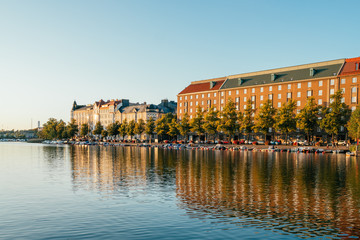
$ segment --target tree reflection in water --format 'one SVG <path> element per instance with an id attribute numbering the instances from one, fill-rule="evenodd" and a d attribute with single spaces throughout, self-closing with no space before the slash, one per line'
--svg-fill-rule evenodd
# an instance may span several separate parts
<path id="1" fill-rule="evenodd" d="M 143 189 L 154 194 L 158 191 L 167 192 L 176 192 L 179 208 L 185 209 L 188 215 L 195 218 L 206 219 L 216 222 L 226 222 L 238 227 L 255 226 L 274 231 L 285 232 L 302 237 L 331 236 L 360 236 L 360 193 L 359 160 L 341 155 L 329 154 L 325 155 L 286 153 L 241 152 L 193 150 L 174 150 L 125 147 L 90 147 L 72 146 L 69 151 L 73 172 L 73 185 L 75 190 L 82 189 L 97 191 L 103 195 L 131 197 L 132 189 Z"/>

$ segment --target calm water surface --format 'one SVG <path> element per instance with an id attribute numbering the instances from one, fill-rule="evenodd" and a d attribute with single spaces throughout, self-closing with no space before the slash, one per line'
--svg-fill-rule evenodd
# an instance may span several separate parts
<path id="1" fill-rule="evenodd" d="M 0 143 L 0 239 L 7 239 L 145 239 L 293 239 L 312 238 L 321 239 L 330 238 L 339 239 L 360 237 L 360 162 L 356 159 L 334 154 L 320 155 L 311 154 L 242 152 L 191 150 L 170 150 L 127 147 L 71 146 L 56 146 L 20 143 Z"/>

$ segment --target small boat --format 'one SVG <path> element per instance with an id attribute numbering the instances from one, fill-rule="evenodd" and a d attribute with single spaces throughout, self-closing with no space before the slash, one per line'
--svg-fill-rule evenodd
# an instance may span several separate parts
<path id="1" fill-rule="evenodd" d="M 346 156 L 354 156 L 357 155 L 353 152 L 346 152 Z"/>

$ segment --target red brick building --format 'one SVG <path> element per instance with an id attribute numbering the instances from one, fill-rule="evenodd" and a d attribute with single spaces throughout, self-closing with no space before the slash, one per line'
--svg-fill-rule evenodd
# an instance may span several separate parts
<path id="1" fill-rule="evenodd" d="M 330 96 L 340 89 L 344 92 L 343 100 L 353 111 L 358 104 L 358 95 L 360 76 L 360 56 L 359 58 L 343 59 L 322 62 L 255 72 L 232 75 L 225 77 L 211 79 L 199 81 L 194 81 L 177 95 L 177 113 L 180 120 L 186 111 L 191 119 L 195 114 L 198 104 L 205 110 L 212 106 L 221 111 L 229 99 L 232 99 L 236 106 L 237 110 L 244 111 L 248 99 L 252 100 L 255 109 L 261 106 L 268 99 L 272 100 L 274 108 L 277 108 L 290 99 L 295 100 L 297 105 L 297 111 L 303 108 L 307 101 L 308 97 L 313 96 L 319 105 L 328 105 L 330 101 Z"/>

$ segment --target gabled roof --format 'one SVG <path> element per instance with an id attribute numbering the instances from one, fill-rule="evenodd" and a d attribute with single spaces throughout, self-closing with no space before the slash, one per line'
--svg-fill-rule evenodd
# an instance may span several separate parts
<path id="1" fill-rule="evenodd" d="M 279 83 L 313 79 L 329 77 L 336 77 L 340 70 L 343 65 L 344 60 L 340 61 L 337 60 L 337 62 L 327 62 L 327 64 L 309 64 L 301 66 L 277 69 L 258 72 L 232 76 L 230 76 L 220 89 L 227 89 L 239 87 L 255 86 L 259 85 Z"/>
<path id="2" fill-rule="evenodd" d="M 356 74 L 360 74 L 360 57 L 356 57 L 358 58 L 353 58 L 347 59 L 346 58 L 345 63 L 340 73 L 340 76 L 347 75 Z M 358 68 L 356 71 L 356 64 L 357 64 Z"/>
<path id="3" fill-rule="evenodd" d="M 200 81 L 193 82 L 178 94 L 186 94 L 191 93 L 208 91 L 212 90 L 216 90 L 220 89 L 221 85 L 223 84 L 226 79 L 226 77 L 221 77 L 223 78 L 218 78 Z M 212 82 L 215 85 L 211 85 Z"/>

